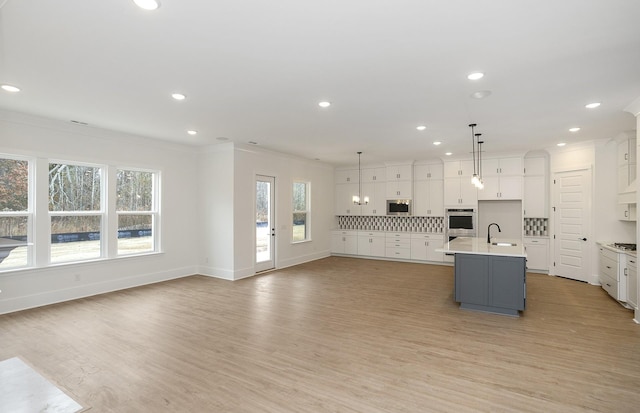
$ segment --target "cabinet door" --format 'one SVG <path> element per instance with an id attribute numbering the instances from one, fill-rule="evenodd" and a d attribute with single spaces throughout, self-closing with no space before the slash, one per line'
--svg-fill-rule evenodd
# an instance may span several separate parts
<path id="1" fill-rule="evenodd" d="M 456 206 L 460 204 L 461 195 L 460 192 L 460 178 L 444 178 L 444 204 L 448 206 Z"/>
<path id="2" fill-rule="evenodd" d="M 522 176 L 501 176 L 499 182 L 499 199 L 506 200 L 517 200 L 522 199 L 523 187 L 523 180 Z"/>
<path id="3" fill-rule="evenodd" d="M 424 261 L 428 259 L 427 254 L 427 240 L 422 238 L 415 238 L 411 240 L 411 251 L 410 255 L 411 259 L 416 260 L 422 260 Z"/>
<path id="4" fill-rule="evenodd" d="M 413 173 L 413 164 L 405 164 L 403 165 L 391 165 L 386 167 L 386 178 L 387 182 L 392 181 L 411 181 Z"/>
<path id="5" fill-rule="evenodd" d="M 336 170 L 335 175 L 335 183 L 338 184 L 356 183 L 359 182 L 359 172 L 357 169 L 353 170 L 349 169 L 350 170 Z"/>
<path id="6" fill-rule="evenodd" d="M 429 181 L 428 207 L 427 214 L 429 216 L 444 216 L 444 195 L 443 190 L 444 184 L 442 179 L 433 180 Z"/>
<path id="7" fill-rule="evenodd" d="M 472 177 L 474 169 L 474 162 L 471 160 L 464 160 L 459 162 L 460 173 L 460 177 L 464 179 L 464 178 L 468 178 L 469 182 Z"/>
<path id="8" fill-rule="evenodd" d="M 346 235 L 344 236 L 345 240 L 345 254 L 356 255 L 358 254 L 358 236 L 356 235 Z"/>
<path id="9" fill-rule="evenodd" d="M 412 181 L 387 181 L 387 197 L 390 199 L 412 199 Z"/>
<path id="10" fill-rule="evenodd" d="M 496 176 L 500 174 L 500 159 L 482 159 L 482 174 L 483 178 L 485 177 Z"/>
<path id="11" fill-rule="evenodd" d="M 435 250 L 443 247 L 444 242 L 442 237 L 435 237 L 427 241 L 427 255 L 426 259 L 430 261 L 442 262 L 444 259 L 444 254 L 441 252 L 436 252 Z"/>
<path id="12" fill-rule="evenodd" d="M 526 262 L 528 270 L 535 272 L 536 270 L 541 271 L 549 271 L 549 261 L 548 257 L 549 253 L 549 248 L 547 240 L 529 239 L 531 240 L 525 240 L 525 247 L 527 255 Z"/>
<path id="13" fill-rule="evenodd" d="M 523 163 L 522 158 L 518 157 L 512 157 L 510 158 L 501 158 L 499 164 L 500 175 L 523 175 Z"/>
<path id="14" fill-rule="evenodd" d="M 336 184 L 335 205 L 335 215 L 360 215 L 361 211 L 361 207 L 354 204 L 352 200 L 353 196 L 358 194 L 358 184 Z"/>
<path id="15" fill-rule="evenodd" d="M 455 259 L 455 301 L 471 304 L 482 305 L 488 305 L 489 299 L 489 272 L 488 257 L 483 255 L 461 254 L 456 254 Z"/>
<path id="16" fill-rule="evenodd" d="M 460 162 L 458 161 L 450 161 L 448 162 L 444 162 L 443 168 L 444 172 L 444 177 L 447 178 L 459 178 L 461 173 L 460 168 Z M 471 175 L 468 176 L 471 178 Z"/>
<path id="17" fill-rule="evenodd" d="M 386 182 L 386 168 L 379 167 L 377 168 L 362 168 L 362 182 L 374 183 L 377 182 Z"/>
<path id="18" fill-rule="evenodd" d="M 461 178 L 460 191 L 461 204 L 467 206 L 476 206 L 478 199 L 478 191 L 476 187 L 470 182 L 470 177 L 469 179 L 465 178 Z"/>
<path id="19" fill-rule="evenodd" d="M 367 235 L 360 235 L 360 233 L 357 237 L 357 254 L 363 256 L 369 256 L 371 251 L 371 246 L 370 237 Z"/>
<path id="20" fill-rule="evenodd" d="M 382 236 L 371 237 L 371 256 L 382 257 L 386 256 L 386 249 L 385 238 L 386 237 Z"/>
<path id="21" fill-rule="evenodd" d="M 478 199 L 481 200 L 498 200 L 500 192 L 500 178 L 495 175 L 493 176 L 483 176 L 484 189 L 477 189 Z"/>
<path id="22" fill-rule="evenodd" d="M 635 257 L 627 256 L 627 265 L 628 271 L 627 282 L 628 280 L 627 289 L 627 304 L 631 305 L 634 309 L 638 309 L 638 291 L 637 268 L 637 261 Z"/>
<path id="23" fill-rule="evenodd" d="M 629 221 L 636 221 L 636 214 L 637 209 L 636 204 L 617 204 L 616 211 L 618 220 Z"/>
<path id="24" fill-rule="evenodd" d="M 386 182 L 371 182 L 362 184 L 362 198 L 369 197 L 369 203 L 361 206 L 362 215 L 386 215 Z"/>
<path id="25" fill-rule="evenodd" d="M 525 258 L 515 257 L 510 257 L 494 256 L 489 260 L 490 266 L 489 265 L 490 280 L 489 289 L 490 291 L 489 302 L 491 306 L 511 309 L 524 310 L 525 306 Z"/>
<path id="26" fill-rule="evenodd" d="M 524 195 L 523 199 L 524 209 L 524 217 L 548 218 L 547 205 L 546 181 L 545 176 L 525 176 L 524 181 Z"/>
<path id="27" fill-rule="evenodd" d="M 529 176 L 532 175 L 546 175 L 546 159 L 542 157 L 534 157 L 530 158 L 524 158 L 524 165 L 525 175 Z"/>
<path id="28" fill-rule="evenodd" d="M 414 181 L 414 191 L 413 198 L 412 215 L 417 216 L 427 216 L 429 208 L 429 181 L 423 180 L 419 181 Z"/>
<path id="29" fill-rule="evenodd" d="M 332 233 L 331 238 L 331 252 L 333 253 L 344 254 L 345 248 L 344 236 L 340 233 Z"/>

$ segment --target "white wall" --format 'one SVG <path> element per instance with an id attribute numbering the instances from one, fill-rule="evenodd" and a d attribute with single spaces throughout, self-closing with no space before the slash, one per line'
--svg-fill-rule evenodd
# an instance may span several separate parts
<path id="1" fill-rule="evenodd" d="M 200 185 L 205 204 L 211 205 L 221 198 L 233 200 L 217 213 L 213 213 L 206 207 L 201 212 L 203 222 L 207 222 L 207 234 L 203 239 L 202 254 L 207 254 L 201 261 L 200 272 L 207 275 L 234 280 L 254 275 L 255 247 L 255 175 L 275 176 L 276 242 L 276 268 L 281 268 L 324 257 L 330 256 L 330 230 L 333 224 L 334 173 L 331 165 L 243 145 L 229 144 L 227 148 L 211 150 L 201 156 L 201 180 L 215 180 L 208 185 Z M 303 180 L 311 182 L 311 216 L 310 225 L 311 241 L 293 244 L 291 240 L 292 222 L 292 184 L 294 180 Z M 223 250 L 218 248 L 219 243 L 226 243 Z M 220 163 L 214 172 L 212 163 Z M 202 263 L 209 256 L 209 264 Z"/>
<path id="2" fill-rule="evenodd" d="M 161 205 L 162 253 L 138 257 L 131 257 L 4 272 L 0 274 L 0 313 L 4 313 L 47 304 L 194 274 L 196 270 L 197 255 L 196 251 L 198 223 L 196 203 L 184 201 L 197 198 L 196 173 L 196 151 L 191 147 L 160 142 L 156 140 L 5 111 L 0 111 L 0 153 L 16 154 L 40 158 L 51 158 L 70 161 L 91 162 L 109 165 L 157 169 L 161 171 Z"/>
<path id="3" fill-rule="evenodd" d="M 486 238 L 488 225 L 492 223 L 496 223 L 500 226 L 501 232 L 498 232 L 496 227 L 492 227 L 491 231 L 492 237 L 499 238 L 521 239 L 523 234 L 522 201 L 516 200 L 502 200 L 498 201 L 478 201 L 478 237 Z"/>

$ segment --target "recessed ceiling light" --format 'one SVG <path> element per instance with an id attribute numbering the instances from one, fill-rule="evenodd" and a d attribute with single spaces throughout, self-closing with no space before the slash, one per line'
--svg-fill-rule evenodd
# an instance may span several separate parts
<path id="1" fill-rule="evenodd" d="M 566 144 L 567 143 L 561 142 L 557 144 L 557 146 L 562 147 L 566 145 Z"/>
<path id="2" fill-rule="evenodd" d="M 190 135 L 196 135 L 197 133 L 197 131 L 195 130 L 189 130 L 186 132 Z"/>
<path id="3" fill-rule="evenodd" d="M 446 152 L 445 155 L 447 156 L 451 156 L 452 154 L 452 152 Z"/>
<path id="4" fill-rule="evenodd" d="M 422 131 L 426 129 L 426 126 L 422 125 L 418 126 L 415 128 L 420 131 Z"/>
<path id="5" fill-rule="evenodd" d="M 145 10 L 155 10 L 159 8 L 161 3 L 157 0 L 133 0 L 136 5 L 141 8 Z"/>
<path id="6" fill-rule="evenodd" d="M 434 141 L 433 144 L 434 145 L 438 146 L 439 145 L 443 142 L 440 141 Z"/>
<path id="7" fill-rule="evenodd" d="M 328 101 L 322 101 L 318 103 L 319 106 L 323 108 L 326 108 L 330 106 L 332 104 Z"/>
<path id="8" fill-rule="evenodd" d="M 594 102 L 592 103 L 586 104 L 585 107 L 591 109 L 599 107 L 602 104 L 599 102 Z"/>
<path id="9" fill-rule="evenodd" d="M 488 90 L 484 90 L 480 91 L 477 91 L 471 94 L 470 96 L 471 98 L 480 99 L 486 98 L 492 94 L 492 92 Z"/>
<path id="10" fill-rule="evenodd" d="M 582 128 L 577 127 L 573 127 L 568 130 L 571 132 L 577 132 Z"/>
<path id="11" fill-rule="evenodd" d="M 17 87 L 12 85 L 4 84 L 0 86 L 4 91 L 15 93 L 20 91 L 20 88 Z"/>
<path id="12" fill-rule="evenodd" d="M 469 80 L 478 80 L 484 77 L 484 73 L 480 72 L 476 72 L 472 73 L 467 76 Z"/>
<path id="13" fill-rule="evenodd" d="M 180 101 L 186 99 L 186 95 L 179 93 L 174 93 L 170 96 L 173 98 Z"/>

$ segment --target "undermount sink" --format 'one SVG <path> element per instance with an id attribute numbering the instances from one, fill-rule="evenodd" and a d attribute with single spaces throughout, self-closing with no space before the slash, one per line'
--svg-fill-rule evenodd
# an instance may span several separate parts
<path id="1" fill-rule="evenodd" d="M 517 244 L 516 243 L 502 242 L 494 242 L 490 245 L 499 246 L 517 246 Z"/>

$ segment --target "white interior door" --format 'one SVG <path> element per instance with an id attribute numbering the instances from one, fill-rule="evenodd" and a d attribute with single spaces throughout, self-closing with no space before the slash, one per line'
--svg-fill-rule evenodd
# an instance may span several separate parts
<path id="1" fill-rule="evenodd" d="M 591 230 L 590 226 L 591 218 L 590 201 L 591 195 L 591 169 L 585 169 L 554 173 L 554 255 L 555 275 L 586 282 L 590 280 L 590 264 L 589 250 Z"/>
<path id="2" fill-rule="evenodd" d="M 255 233 L 255 245 L 256 249 L 255 262 L 255 272 L 264 271 L 275 268 L 275 222 L 274 215 L 275 177 L 256 175 L 256 182 Z"/>

